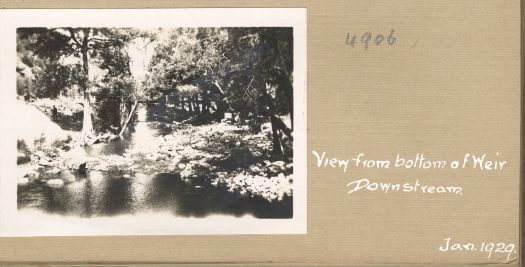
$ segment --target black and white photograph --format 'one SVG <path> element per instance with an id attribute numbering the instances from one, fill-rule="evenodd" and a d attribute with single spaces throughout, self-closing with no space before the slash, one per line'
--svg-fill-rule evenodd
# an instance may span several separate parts
<path id="1" fill-rule="evenodd" d="M 293 26 L 248 26 L 169 26 L 154 27 L 46 26 L 16 27 L 16 71 L 16 101 L 10 101 L 10 112 L 18 118 L 13 134 L 16 140 L 16 184 L 16 213 L 27 218 L 40 218 L 58 224 L 72 220 L 89 224 L 90 220 L 115 223 L 112 227 L 119 228 L 119 218 L 126 222 L 140 217 L 145 220 L 183 219 L 204 221 L 219 218 L 228 221 L 242 220 L 283 221 L 294 219 L 294 209 L 305 210 L 306 202 L 297 207 L 295 183 L 306 184 L 306 166 L 298 171 L 294 154 L 305 149 L 305 143 L 296 143 L 297 138 L 305 140 L 305 107 L 305 102 L 297 102 L 297 95 L 305 93 L 304 73 L 300 73 L 302 84 L 297 89 L 296 75 L 304 69 L 297 69 L 294 48 L 297 42 Z M 198 229 L 191 232 L 214 233 L 228 233 L 217 229 Z M 175 231 L 183 233 L 193 223 L 180 223 Z"/>

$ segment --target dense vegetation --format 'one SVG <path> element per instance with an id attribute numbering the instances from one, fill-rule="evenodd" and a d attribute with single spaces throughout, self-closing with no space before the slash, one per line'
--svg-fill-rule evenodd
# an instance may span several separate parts
<path id="1" fill-rule="evenodd" d="M 291 28 L 190 28 L 143 30 L 120 28 L 20 28 L 17 33 L 18 73 L 17 93 L 28 100 L 64 97 L 71 99 L 82 99 L 82 137 L 85 144 L 103 132 L 121 133 L 134 115 L 138 103 L 158 100 L 165 95 L 175 96 L 177 112 L 184 113 L 186 117 L 185 122 L 200 125 L 224 120 L 226 114 L 234 114 L 229 119 L 240 124 L 249 123 L 253 133 L 259 132 L 261 123 L 270 121 L 272 129 L 272 152 L 276 155 L 291 154 L 293 110 L 293 34 Z"/>

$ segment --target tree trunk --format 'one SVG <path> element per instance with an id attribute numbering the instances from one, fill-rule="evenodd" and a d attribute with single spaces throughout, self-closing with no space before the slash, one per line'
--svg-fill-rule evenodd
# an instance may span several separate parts
<path id="1" fill-rule="evenodd" d="M 272 135 L 272 154 L 277 155 L 283 155 L 283 150 L 281 146 L 281 142 L 280 137 L 278 133 L 278 130 L 276 118 L 277 117 L 273 116 L 271 117 Z"/>
<path id="2" fill-rule="evenodd" d="M 244 125 L 248 114 L 248 111 L 244 109 L 242 109 L 239 113 L 239 119 L 238 124 L 240 125 Z"/>
<path id="3" fill-rule="evenodd" d="M 217 107 L 215 115 L 218 122 L 220 122 L 225 116 L 225 112 L 228 108 L 229 104 L 224 91 L 222 89 L 218 81 L 214 81 L 213 83 L 218 91 L 224 98 L 225 99 L 219 99 L 215 101 L 215 103 Z"/>
<path id="4" fill-rule="evenodd" d="M 198 95 L 197 93 L 194 97 L 194 108 L 195 114 L 199 115 L 200 113 L 200 109 Z"/>
<path id="5" fill-rule="evenodd" d="M 191 98 L 188 98 L 188 102 L 187 100 L 189 108 L 188 112 L 189 111 L 191 113 L 195 112 L 193 110 L 193 101 L 192 103 Z"/>
<path id="6" fill-rule="evenodd" d="M 278 117 L 276 115 L 272 115 L 272 127 L 276 126 L 274 127 L 279 130 L 280 130 L 291 140 L 293 140 L 292 131 L 291 129 L 287 127 L 285 123 Z"/>
<path id="7" fill-rule="evenodd" d="M 122 126 L 120 131 L 119 136 L 123 136 L 122 135 L 128 124 L 138 104 L 138 100 L 135 100 L 135 101 L 129 114 L 128 115 L 126 120 Z"/>
<path id="8" fill-rule="evenodd" d="M 81 49 L 83 66 L 83 73 L 82 84 L 84 96 L 84 110 L 83 115 L 82 134 L 82 138 L 85 144 L 94 134 L 93 129 L 93 125 L 91 116 L 92 112 L 91 111 L 89 91 L 89 70 L 88 47 L 87 48 L 88 43 L 89 29 L 84 29 L 84 38 Z"/>

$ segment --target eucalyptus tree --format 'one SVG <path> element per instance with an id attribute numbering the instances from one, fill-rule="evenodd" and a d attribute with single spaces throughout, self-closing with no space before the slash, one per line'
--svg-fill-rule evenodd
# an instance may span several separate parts
<path id="1" fill-rule="evenodd" d="M 69 79 L 67 85 L 74 84 L 78 85 L 82 89 L 83 97 L 83 107 L 82 138 L 84 142 L 88 142 L 94 135 L 94 130 L 92 118 L 91 96 L 93 85 L 90 80 L 90 66 L 93 64 L 104 64 L 104 59 L 99 56 L 110 53 L 113 51 L 119 51 L 135 34 L 134 30 L 121 28 L 69 28 L 18 28 L 18 35 L 24 37 L 33 36 L 35 41 L 31 43 L 30 48 L 35 55 L 46 60 L 46 61 L 55 63 L 64 58 L 77 59 L 79 69 L 71 75 L 66 75 L 62 69 L 60 76 L 64 79 Z M 65 83 L 58 87 L 66 87 Z M 110 64 L 106 61 L 106 67 Z"/>

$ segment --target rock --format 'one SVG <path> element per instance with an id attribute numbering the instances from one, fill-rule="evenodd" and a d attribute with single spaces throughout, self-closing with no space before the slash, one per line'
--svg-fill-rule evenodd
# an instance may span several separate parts
<path id="1" fill-rule="evenodd" d="M 278 167 L 282 170 L 284 170 L 286 165 L 284 161 L 276 161 L 272 163 L 273 166 L 277 166 Z"/>
<path id="2" fill-rule="evenodd" d="M 86 175 L 87 167 L 86 165 L 88 164 L 85 162 L 83 163 L 81 163 L 78 168 L 78 173 L 84 175 Z"/>
<path id="3" fill-rule="evenodd" d="M 20 151 L 17 154 L 17 164 L 23 164 L 29 162 L 31 159 L 29 153 Z"/>
<path id="4" fill-rule="evenodd" d="M 250 169 L 251 171 L 256 172 L 258 173 L 262 171 L 258 166 L 252 166 Z"/>
<path id="5" fill-rule="evenodd" d="M 272 162 L 272 167 L 276 167 L 271 169 L 275 169 L 274 173 L 275 172 L 284 171 L 286 167 L 286 163 L 284 161 L 280 160 L 278 161 Z"/>
<path id="6" fill-rule="evenodd" d="M 49 170 L 46 171 L 47 173 L 52 174 L 57 174 L 61 173 L 61 170 L 55 167 L 56 168 L 53 168 Z"/>
<path id="7" fill-rule="evenodd" d="M 53 162 L 50 161 L 44 158 L 41 158 L 38 162 L 39 165 L 44 166 L 53 166 Z"/>
<path id="8" fill-rule="evenodd" d="M 39 159 L 41 159 L 45 157 L 45 153 L 42 151 L 37 151 L 33 154 Z"/>
<path id="9" fill-rule="evenodd" d="M 23 176 L 24 178 L 29 177 L 39 177 L 40 175 L 37 171 L 33 170 L 28 170 Z"/>
<path id="10" fill-rule="evenodd" d="M 235 144 L 235 146 L 239 147 L 241 144 L 240 140 L 239 142 L 238 140 Z"/>
<path id="11" fill-rule="evenodd" d="M 17 184 L 20 185 L 24 185 L 28 183 L 29 183 L 29 178 L 18 178 L 17 180 Z"/>
<path id="12" fill-rule="evenodd" d="M 267 172 L 271 174 L 272 173 L 278 173 L 282 171 L 282 170 L 279 166 L 271 165 L 266 167 L 267 171 Z"/>
<path id="13" fill-rule="evenodd" d="M 129 174 L 125 174 L 124 173 L 123 178 L 131 178 L 131 175 Z"/>
<path id="14" fill-rule="evenodd" d="M 186 166 L 186 164 L 182 163 L 180 163 L 176 166 L 180 169 L 183 170 Z"/>
<path id="15" fill-rule="evenodd" d="M 254 162 L 254 157 L 251 151 L 250 151 L 248 147 L 238 147 L 233 149 L 231 153 L 225 161 L 225 164 L 231 169 L 235 169 L 239 167 L 243 167 L 250 164 Z"/>
<path id="16" fill-rule="evenodd" d="M 205 168 L 211 169 L 211 165 L 206 162 L 200 161 L 198 164 L 200 167 Z"/>
<path id="17" fill-rule="evenodd" d="M 184 169 L 180 174 L 182 179 L 186 179 L 191 177 L 194 178 L 201 176 L 208 176 L 210 171 L 210 165 L 206 163 L 196 162 L 190 162 L 192 163 L 188 163 Z"/>
<path id="18" fill-rule="evenodd" d="M 68 171 L 66 171 L 62 173 L 61 178 L 63 181 L 67 183 L 67 182 L 71 183 L 69 182 L 74 182 L 76 181 L 76 177 L 70 172 Z"/>
<path id="19" fill-rule="evenodd" d="M 193 165 L 189 164 L 187 164 L 183 170 L 182 170 L 180 174 L 181 178 L 185 179 L 191 176 L 193 171 Z"/>
<path id="20" fill-rule="evenodd" d="M 58 188 L 63 186 L 64 185 L 64 181 L 60 179 L 50 179 L 52 180 L 48 180 L 47 183 L 50 187 L 56 187 Z"/>

